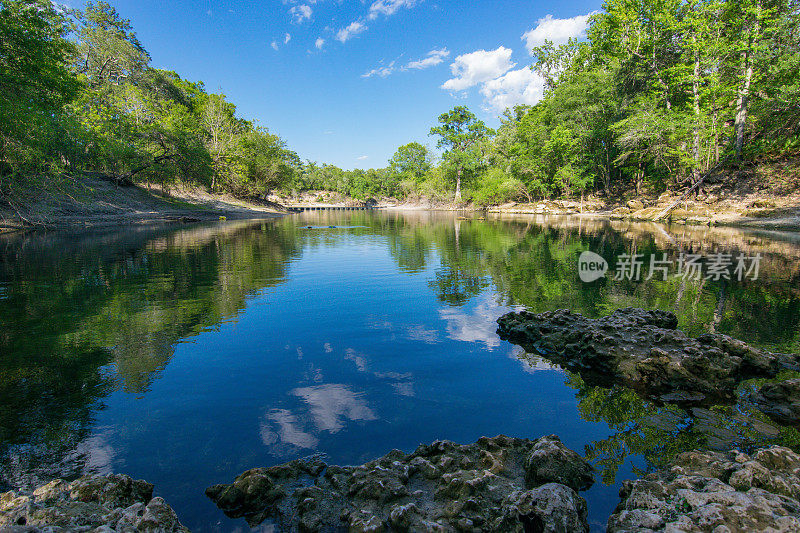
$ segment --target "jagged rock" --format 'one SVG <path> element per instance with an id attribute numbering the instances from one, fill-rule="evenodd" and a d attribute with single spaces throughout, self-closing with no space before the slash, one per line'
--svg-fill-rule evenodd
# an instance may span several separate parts
<path id="1" fill-rule="evenodd" d="M 205 492 L 231 518 L 245 517 L 253 527 L 269 518 L 275 520 L 283 530 L 332 531 L 345 527 L 352 531 L 527 531 L 526 527 L 537 525 L 535 531 L 587 531 L 586 503 L 575 491 L 588 489 L 593 481 L 593 469 L 587 461 L 563 445 L 557 436 L 543 437 L 535 441 L 500 436 L 493 438 L 481 438 L 475 444 L 461 445 L 444 440 L 419 446 L 411 455 L 395 450 L 376 460 L 360 466 L 328 466 L 317 455 L 270 468 L 253 469 L 237 477 L 232 484 L 214 485 Z"/>
<path id="2" fill-rule="evenodd" d="M 679 455 L 671 468 L 633 481 L 625 481 L 620 492 L 621 501 L 609 519 L 607 531 L 611 533 L 621 531 L 651 532 L 656 531 L 715 532 L 744 531 L 800 531 L 800 456 L 786 448 L 776 446 L 759 450 L 751 456 L 736 451 L 726 452 L 690 452 Z"/>
<path id="3" fill-rule="evenodd" d="M 626 307 L 600 319 L 590 319 L 566 310 L 534 314 L 526 311 L 506 314 L 498 319 L 500 336 L 564 367 L 579 374 L 589 385 L 606 386 L 616 383 L 632 388 L 647 398 L 659 401 L 675 401 L 688 405 L 700 405 L 734 401 L 736 387 L 741 381 L 756 377 L 774 377 L 780 370 L 800 368 L 797 355 L 772 353 L 751 347 L 742 342 L 720 334 L 705 334 L 693 339 L 677 329 L 677 318 L 671 313 Z"/>
<path id="4" fill-rule="evenodd" d="M 541 437 L 536 441 L 531 452 L 525 462 L 526 475 L 529 483 L 534 486 L 542 483 L 555 482 L 565 485 L 579 491 L 589 489 L 594 481 L 592 470 L 587 468 L 582 457 L 575 452 L 565 447 L 557 437 L 553 436 Z"/>
<path id="5" fill-rule="evenodd" d="M 142 480 L 135 480 L 125 475 L 86 476 L 71 483 L 58 479 L 40 487 L 29 493 L 21 491 L 10 491 L 0 495 L 0 530 L 15 530 L 28 532 L 51 531 L 71 531 L 122 532 L 139 531 L 184 532 L 189 531 L 181 525 L 173 509 L 160 497 L 152 498 L 153 485 Z"/>
<path id="6" fill-rule="evenodd" d="M 754 400 L 758 408 L 774 420 L 780 423 L 796 425 L 800 422 L 800 377 L 779 382 L 763 384 L 757 391 L 754 396 Z"/>
<path id="7" fill-rule="evenodd" d="M 495 522 L 495 531 L 510 531 L 519 530 L 519 523 L 522 522 L 522 531 L 570 533 L 588 531 L 587 522 L 588 512 L 586 502 L 571 488 L 558 483 L 549 483 L 532 490 L 512 494 L 504 506 L 504 515 L 502 519 Z"/>

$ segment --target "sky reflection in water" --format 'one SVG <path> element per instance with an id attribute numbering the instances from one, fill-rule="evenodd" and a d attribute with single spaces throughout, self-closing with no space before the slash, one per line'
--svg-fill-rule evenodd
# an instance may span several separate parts
<path id="1" fill-rule="evenodd" d="M 149 480 L 176 509 L 184 524 L 197 531 L 242 529 L 245 522 L 226 519 L 202 494 L 207 485 L 229 481 L 247 468 L 272 465 L 304 455 L 323 452 L 331 463 L 359 464 L 397 448 L 407 451 L 438 438 L 470 443 L 481 436 L 502 434 L 532 438 L 556 432 L 572 449 L 587 453 L 599 467 L 598 482 L 586 493 L 593 527 L 599 530 L 616 503 L 619 483 L 639 469 L 655 468 L 672 453 L 704 444 L 709 430 L 692 426 L 680 410 L 649 405 L 627 390 L 588 387 L 578 378 L 497 338 L 495 320 L 506 311 L 525 308 L 535 311 L 566 308 L 595 317 L 628 305 L 663 308 L 678 313 L 682 328 L 693 335 L 713 329 L 768 348 L 798 352 L 800 311 L 799 245 L 790 238 L 725 230 L 696 230 L 573 220 L 537 221 L 530 217 L 459 221 L 450 213 L 314 213 L 267 222 L 234 222 L 173 228 L 146 228 L 86 235 L 55 234 L 5 237 L 0 243 L 0 369 L 5 377 L 0 388 L 0 442 L 2 483 L 15 485 L 88 472 L 121 472 Z M 641 283 L 607 280 L 584 286 L 577 278 L 577 255 L 588 248 L 610 258 L 622 252 L 739 251 L 765 253 L 761 281 L 748 283 L 670 280 Z M 796 438 L 783 430 L 778 439 Z"/>

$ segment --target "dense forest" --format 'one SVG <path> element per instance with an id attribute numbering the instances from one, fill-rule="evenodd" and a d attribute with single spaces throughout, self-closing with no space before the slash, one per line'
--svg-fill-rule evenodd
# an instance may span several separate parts
<path id="1" fill-rule="evenodd" d="M 83 13 L 46 0 L 0 0 L 0 201 L 8 202 L 29 188 L 54 187 L 71 176 L 88 174 L 126 184 L 139 182 L 156 183 L 168 189 L 179 182 L 251 198 L 275 191 L 329 190 L 361 199 L 373 196 L 495 204 L 515 200 L 577 196 L 593 191 L 610 198 L 625 192 L 690 186 L 713 168 L 793 154 L 800 144 L 800 3 L 796 0 L 608 0 L 592 18 L 587 39 L 556 46 L 549 42 L 534 50 L 534 71 L 545 81 L 546 93 L 539 103 L 507 110 L 496 132 L 460 105 L 439 117 L 429 132 L 438 152 L 414 141 L 399 148 L 384 169 L 350 170 L 303 160 L 276 135 L 253 121 L 242 119 L 223 94 L 208 93 L 202 82 L 185 81 L 177 73 L 151 67 L 150 56 L 128 22 L 107 2 L 88 3 Z"/>

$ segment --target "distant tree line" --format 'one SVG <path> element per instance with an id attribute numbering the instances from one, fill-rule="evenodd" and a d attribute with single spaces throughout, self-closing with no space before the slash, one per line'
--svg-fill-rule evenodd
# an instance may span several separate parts
<path id="1" fill-rule="evenodd" d="M 30 178 L 92 171 L 121 183 L 187 183 L 244 196 L 261 196 L 273 191 L 329 190 L 355 198 L 386 196 L 493 204 L 507 201 L 579 196 L 590 190 L 612 197 L 648 186 L 657 190 L 694 184 L 711 168 L 796 153 L 800 144 L 800 2 L 796 0 L 606 0 L 602 11 L 592 17 L 586 42 L 548 43 L 532 51 L 537 60 L 532 67 L 547 88 L 540 103 L 507 110 L 496 132 L 461 105 L 440 116 L 431 131 L 443 153 L 438 157 L 419 142 L 401 146 L 383 169 L 344 170 L 332 165 L 303 162 L 276 134 L 237 116 L 236 107 L 221 94 L 208 93 L 202 83 L 184 80 L 176 73 L 150 67 L 150 57 L 129 24 L 106 2 L 88 3 L 85 12 L 65 9 L 47 0 L 0 0 L 0 198 L 29 183 Z"/>

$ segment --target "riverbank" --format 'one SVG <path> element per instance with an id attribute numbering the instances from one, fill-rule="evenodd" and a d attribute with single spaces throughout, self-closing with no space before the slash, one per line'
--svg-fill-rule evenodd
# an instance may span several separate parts
<path id="1" fill-rule="evenodd" d="M 242 200 L 223 194 L 212 194 L 197 188 L 174 188 L 166 192 L 156 186 L 119 186 L 109 181 L 86 176 L 61 178 L 54 186 L 46 189 L 31 189 L 10 205 L 0 205 L 0 231 L 11 231 L 34 227 L 49 228 L 96 228 L 114 226 L 130 226 L 155 223 L 191 222 L 221 219 L 250 219 L 279 217 L 288 212 L 281 206 L 267 202 L 259 204 Z"/>
<path id="2" fill-rule="evenodd" d="M 319 209 L 364 206 L 394 210 L 413 210 L 530 215 L 561 215 L 699 226 L 726 226 L 791 231 L 800 231 L 800 158 L 785 158 L 726 170 L 710 175 L 698 190 L 687 196 L 681 189 L 659 193 L 649 190 L 616 191 L 611 199 L 593 193 L 582 199 L 556 199 L 531 202 L 509 202 L 499 205 L 485 206 L 424 198 L 409 200 L 386 198 L 358 200 L 330 191 L 305 191 L 292 195 L 273 194 L 263 201 L 245 200 L 226 194 L 212 194 L 200 188 L 177 187 L 165 190 L 158 186 L 118 186 L 109 181 L 87 176 L 64 178 L 46 188 L 31 187 L 29 192 L 12 206 L 0 206 L 0 231 L 34 227 L 76 228 L 212 220 L 222 217 L 229 219 L 254 219 L 281 216 L 298 207 Z"/>
<path id="3" fill-rule="evenodd" d="M 800 231 L 800 158 L 783 158 L 778 160 L 747 165 L 736 169 L 726 169 L 711 174 L 697 191 L 684 197 L 684 190 L 669 190 L 659 193 L 643 188 L 638 194 L 635 190 L 615 192 L 613 198 L 592 194 L 583 199 L 558 199 L 529 202 L 510 202 L 499 205 L 483 207 L 467 203 L 459 204 L 429 201 L 424 199 L 410 202 L 385 202 L 390 208 L 412 210 L 426 209 L 450 211 L 475 211 L 506 214 L 567 215 L 624 220 L 706 226 L 730 226 L 795 231 Z"/>

